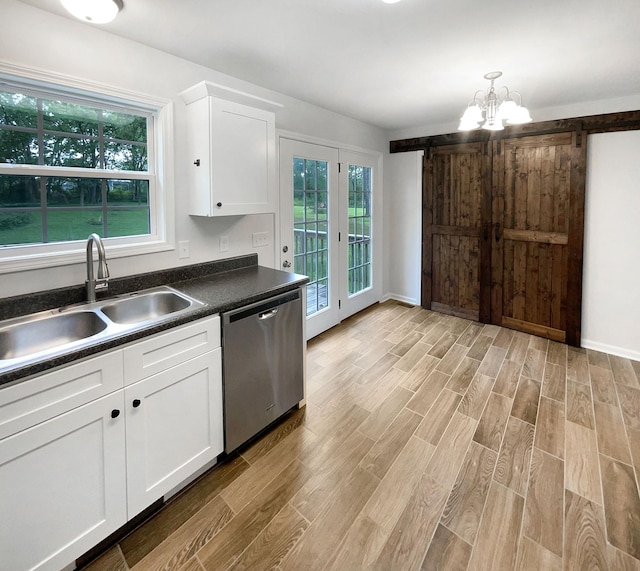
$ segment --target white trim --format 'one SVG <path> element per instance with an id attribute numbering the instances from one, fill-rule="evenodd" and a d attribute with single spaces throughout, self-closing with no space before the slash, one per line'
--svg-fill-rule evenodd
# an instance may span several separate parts
<path id="1" fill-rule="evenodd" d="M 379 151 L 354 145 L 344 144 L 336 141 L 302 134 L 286 130 L 276 129 L 276 136 L 278 139 L 283 138 L 305 143 L 309 143 L 343 150 L 369 154 L 381 157 L 384 155 Z"/>
<path id="2" fill-rule="evenodd" d="M 582 338 L 581 343 L 581 347 L 588 349 L 591 349 L 610 354 L 626 358 L 637 361 L 640 361 L 640 352 L 595 341 Z"/>
<path id="3" fill-rule="evenodd" d="M 65 75 L 38 68 L 29 68 L 0 61 L 0 74 L 10 75 L 12 81 L 22 82 L 26 85 L 32 85 L 37 89 L 37 83 L 49 83 L 54 93 L 56 86 L 64 86 L 69 92 L 84 95 L 89 94 L 99 102 L 102 98 L 106 104 L 114 104 L 114 99 L 125 104 L 132 102 L 154 109 L 158 109 L 170 104 L 169 100 L 163 99 L 132 91 L 123 89 L 73 76 Z"/>
<path id="4" fill-rule="evenodd" d="M 84 242 L 78 241 L 82 248 L 64 252 L 42 253 L 1 258 L 0 274 L 76 264 L 85 262 L 85 249 Z M 176 249 L 173 245 L 159 240 L 143 242 L 133 245 L 115 245 L 109 242 L 110 238 L 103 241 L 109 259 L 127 257 L 138 255 L 154 253 Z M 57 245 L 64 244 L 58 241 Z"/>
<path id="5" fill-rule="evenodd" d="M 101 169 L 71 169 L 33 165 L 0 164 L 0 173 L 45 174 L 51 176 L 72 176 L 82 174 L 97 178 L 155 179 L 155 197 L 150 202 L 150 234 L 142 236 L 104 238 L 104 245 L 110 259 L 175 250 L 175 219 L 167 214 L 174 212 L 174 105 L 171 101 L 47 71 L 0 62 L 0 87 L 5 79 L 13 86 L 28 85 L 41 92 L 43 96 L 70 93 L 82 96 L 109 107 L 120 102 L 130 108 L 152 111 L 156 117 L 152 124 L 149 140 L 153 144 L 148 148 L 149 172 L 127 171 L 108 171 Z M 0 274 L 74 264 L 84 261 L 84 241 L 73 241 L 0 247 Z M 51 92 L 47 92 L 36 84 L 51 84 Z"/>
<path id="6" fill-rule="evenodd" d="M 184 103 L 188 105 L 205 97 L 210 96 L 225 100 L 275 113 L 285 107 L 282 104 L 248 93 L 226 86 L 208 81 L 203 81 L 185 90 L 179 94 Z"/>
<path id="7" fill-rule="evenodd" d="M 386 301 L 393 300 L 404 303 L 419 307 L 420 305 L 419 301 L 409 297 L 398 294 L 392 293 L 387 293 L 381 298 L 380 303 L 382 303 Z"/>
<path id="8" fill-rule="evenodd" d="M 68 168 L 64 167 L 27 164 L 0 163 L 0 174 L 11 175 L 22 175 L 56 177 L 71 177 L 94 178 L 115 179 L 146 180 L 155 175 L 150 171 L 128 171 L 124 170 L 96 169 L 81 167 Z"/>

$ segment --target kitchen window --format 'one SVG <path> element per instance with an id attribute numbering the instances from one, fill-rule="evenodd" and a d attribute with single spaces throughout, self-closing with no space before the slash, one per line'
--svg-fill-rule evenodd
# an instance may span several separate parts
<path id="1" fill-rule="evenodd" d="M 165 226 L 161 214 L 167 211 L 162 191 L 162 169 L 158 159 L 166 145 L 161 139 L 162 125 L 168 126 L 168 105 L 137 101 L 34 81 L 12 80 L 0 75 L 0 262 L 0 271 L 60 264 L 60 260 L 76 261 L 90 233 L 99 233 L 111 254 L 132 255 L 130 248 L 167 249 Z"/>

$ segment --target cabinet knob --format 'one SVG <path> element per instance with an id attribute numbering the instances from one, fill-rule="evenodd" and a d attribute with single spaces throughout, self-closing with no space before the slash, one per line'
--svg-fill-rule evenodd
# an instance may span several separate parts
<path id="1" fill-rule="evenodd" d="M 116 409 L 113 409 L 111 412 L 111 418 L 117 418 L 120 414 L 120 410 Z"/>
<path id="2" fill-rule="evenodd" d="M 134 399 L 132 404 L 134 408 L 135 408 L 139 407 L 141 403 L 140 399 Z"/>
<path id="3" fill-rule="evenodd" d="M 223 207 L 222 206 L 222 202 L 219 202 L 215 205 L 219 208 Z"/>
<path id="4" fill-rule="evenodd" d="M 196 166 L 200 166 L 201 162 L 200 159 L 196 159 L 193 164 Z"/>

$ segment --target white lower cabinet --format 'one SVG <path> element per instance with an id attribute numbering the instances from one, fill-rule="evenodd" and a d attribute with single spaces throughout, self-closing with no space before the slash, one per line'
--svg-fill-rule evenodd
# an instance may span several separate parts
<path id="1" fill-rule="evenodd" d="M 9 420 L 0 424 L 0 571 L 50 570 L 56 571 L 68 565 L 154 502 L 179 485 L 223 451 L 222 380 L 219 317 L 215 316 L 148 338 L 124 348 L 44 374 L 0 391 L 0 410 Z M 110 388 L 111 392 L 99 398 L 95 396 Z"/>
<path id="2" fill-rule="evenodd" d="M 221 348 L 193 359 L 182 365 L 155 375 L 125 388 L 127 480 L 129 516 L 135 515 L 186 479 L 197 470 L 215 458 L 223 451 Z"/>
<path id="3" fill-rule="evenodd" d="M 125 458 L 123 452 L 125 437 L 124 398 L 121 390 L 72 410 L 0 441 L 0 559 L 0 568 L 4 571 L 60 569 L 127 522 Z M 112 411 L 118 411 L 116 418 L 112 418 Z"/>

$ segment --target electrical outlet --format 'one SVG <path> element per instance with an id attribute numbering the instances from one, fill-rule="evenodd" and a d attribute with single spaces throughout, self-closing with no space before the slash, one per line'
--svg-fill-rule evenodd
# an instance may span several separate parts
<path id="1" fill-rule="evenodd" d="M 225 235 L 224 236 L 220 236 L 219 241 L 219 248 L 220 252 L 225 252 L 229 251 L 230 244 L 229 243 L 229 237 Z"/>
<path id="2" fill-rule="evenodd" d="M 269 232 L 257 232 L 252 234 L 252 239 L 253 247 L 258 247 L 267 246 L 269 243 Z"/>
<path id="3" fill-rule="evenodd" d="M 179 257 L 180 259 L 189 258 L 190 256 L 189 242 L 190 241 L 186 240 L 185 241 L 181 241 L 178 243 L 179 249 Z"/>

